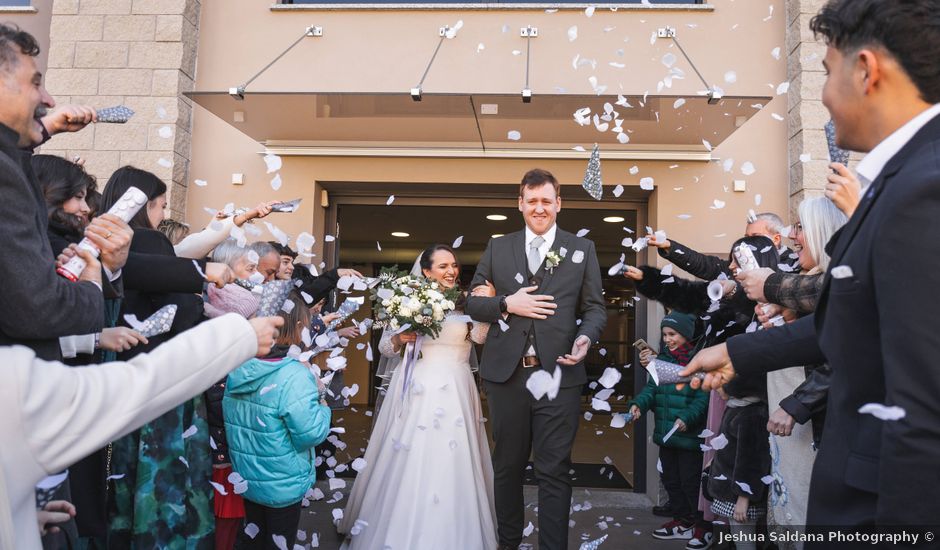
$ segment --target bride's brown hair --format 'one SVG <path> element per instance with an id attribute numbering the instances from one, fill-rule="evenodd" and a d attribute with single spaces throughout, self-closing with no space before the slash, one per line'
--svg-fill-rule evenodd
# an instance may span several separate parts
<path id="1" fill-rule="evenodd" d="M 435 252 L 443 250 L 449 252 L 454 258 L 458 265 L 458 269 L 462 267 L 458 258 L 453 248 L 446 244 L 434 244 L 424 250 L 419 259 L 419 265 L 423 271 L 432 269 L 432 259 Z M 460 282 L 458 277 L 455 286 L 461 291 L 460 296 L 455 303 L 455 310 L 463 311 L 466 300 L 466 292 L 460 288 Z"/>

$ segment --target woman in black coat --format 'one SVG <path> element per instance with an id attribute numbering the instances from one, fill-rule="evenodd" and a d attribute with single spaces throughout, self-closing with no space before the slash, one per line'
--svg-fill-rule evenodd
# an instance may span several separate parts
<path id="1" fill-rule="evenodd" d="M 124 476 L 115 483 L 110 538 L 113 547 L 157 548 L 166 547 L 212 548 L 214 523 L 212 513 L 211 461 L 208 454 L 209 436 L 204 399 L 199 395 L 115 443 L 111 470 Z M 128 222 L 134 231 L 129 259 L 123 271 L 124 291 L 121 316 L 132 314 L 142 321 L 167 304 L 177 304 L 177 311 L 170 332 L 150 339 L 149 343 L 119 354 L 119 359 L 125 360 L 152 348 L 199 323 L 203 317 L 201 294 L 205 280 L 203 273 L 216 267 L 201 261 L 177 259 L 171 242 L 155 228 L 163 218 L 166 205 L 166 185 L 152 173 L 124 166 L 113 174 L 103 193 L 101 209 L 107 211 L 132 185 L 144 192 L 150 201 Z M 170 268 L 157 270 L 148 262 L 157 258 L 177 260 Z"/>

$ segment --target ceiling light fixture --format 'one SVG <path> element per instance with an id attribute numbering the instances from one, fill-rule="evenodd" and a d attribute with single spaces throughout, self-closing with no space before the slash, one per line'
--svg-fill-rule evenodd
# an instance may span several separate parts
<path id="1" fill-rule="evenodd" d="M 400 238 L 405 238 L 410 237 L 410 234 L 406 232 L 396 231 L 392 232 L 391 231 L 391 236 L 397 237 Z"/>
<path id="2" fill-rule="evenodd" d="M 621 223 L 625 221 L 625 218 L 620 216 L 611 216 L 603 218 L 603 221 L 609 223 Z"/>
<path id="3" fill-rule="evenodd" d="M 499 233 L 491 235 L 491 238 L 497 238 L 502 237 L 505 235 L 503 234 L 497 234 Z"/>
<path id="4" fill-rule="evenodd" d="M 493 221 L 504 221 L 507 219 L 507 215 L 497 214 L 491 214 L 486 216 L 486 219 Z"/>

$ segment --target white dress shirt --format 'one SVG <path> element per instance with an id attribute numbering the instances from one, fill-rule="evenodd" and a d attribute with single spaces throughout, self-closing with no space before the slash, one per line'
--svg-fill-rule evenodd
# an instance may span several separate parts
<path id="1" fill-rule="evenodd" d="M 876 180 L 886 165 L 927 123 L 940 114 L 940 102 L 927 109 L 909 121 L 882 141 L 863 158 L 856 167 L 856 171 L 862 184 L 866 187 Z"/>
<path id="2" fill-rule="evenodd" d="M 540 262 L 544 262 L 545 257 L 554 243 L 557 229 L 557 224 L 553 224 L 545 233 L 541 235 L 544 241 L 538 250 L 540 257 Z M 525 227 L 525 234 L 524 253 L 527 258 L 528 256 L 530 248 L 530 243 L 538 235 L 527 226 Z"/>

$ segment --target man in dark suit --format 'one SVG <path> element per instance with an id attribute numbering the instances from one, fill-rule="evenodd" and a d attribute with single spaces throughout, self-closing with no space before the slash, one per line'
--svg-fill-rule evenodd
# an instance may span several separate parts
<path id="1" fill-rule="evenodd" d="M 45 112 L 56 105 L 42 84 L 42 75 L 36 68 L 35 57 L 39 52 L 38 44 L 31 35 L 12 26 L 0 24 L 0 198 L 0 232 L 4 250 L 0 257 L 0 345 L 22 344 L 32 348 L 40 359 L 53 360 L 60 358 L 58 336 L 101 332 L 104 320 L 101 269 L 96 260 L 82 275 L 80 283 L 72 283 L 55 273 L 55 252 L 51 249 L 47 235 L 48 217 L 46 205 L 30 164 L 31 149 L 59 131 L 77 131 L 94 120 L 94 110 L 82 107 L 65 107 L 52 114 Z M 125 223 L 108 215 L 95 219 L 86 234 L 101 250 L 102 262 L 118 271 L 126 259 L 132 233 Z"/>
<path id="2" fill-rule="evenodd" d="M 558 182 L 550 172 L 536 169 L 527 173 L 522 180 L 518 204 L 527 228 L 490 241 L 479 263 L 471 287 L 493 283 L 496 297 L 469 296 L 465 310 L 475 320 L 492 323 L 483 352 L 480 370 L 488 400 L 495 444 L 493 455 L 496 507 L 500 548 L 517 548 L 522 539 L 524 515 L 523 482 L 528 459 L 533 450 L 535 474 L 539 484 L 539 547 L 545 550 L 566 549 L 571 489 L 569 473 L 571 452 L 580 419 L 580 395 L 587 378 L 583 361 L 591 344 L 599 338 L 607 320 L 600 272 L 593 242 L 559 229 L 554 222 L 561 207 Z M 525 385 L 530 376 L 542 369 L 552 374 L 558 368 L 561 384 L 556 397 L 535 399 Z"/>
<path id="3" fill-rule="evenodd" d="M 940 77 L 935 53 L 940 50 L 940 4 L 935 0 L 831 0 L 810 23 L 813 31 L 824 36 L 829 47 L 824 62 L 828 75 L 822 97 L 835 122 L 839 147 L 869 153 L 856 169 L 864 183 L 869 184 L 855 213 L 827 246 L 832 258 L 814 315 L 779 328 L 739 336 L 697 355 L 685 371 L 707 370 L 706 389 L 720 385 L 738 373 L 757 373 L 789 366 L 828 361 L 833 371 L 822 445 L 814 465 L 807 518 L 810 525 L 936 525 L 940 518 L 940 477 L 937 466 L 940 455 L 940 311 L 930 296 L 940 288 Z M 872 402 L 904 415 L 882 419 L 858 409 Z"/>

